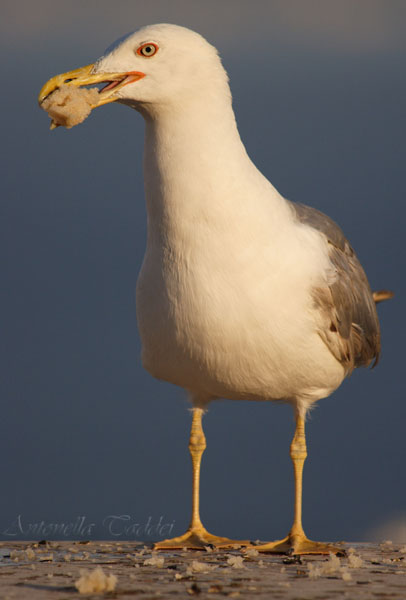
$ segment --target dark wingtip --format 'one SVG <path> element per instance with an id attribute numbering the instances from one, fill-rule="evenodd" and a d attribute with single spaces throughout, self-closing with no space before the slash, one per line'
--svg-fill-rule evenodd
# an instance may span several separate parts
<path id="1" fill-rule="evenodd" d="M 372 295 L 373 295 L 373 299 L 376 304 L 377 304 L 383 301 L 388 300 L 394 297 L 394 292 L 393 292 L 389 290 L 380 290 L 378 291 L 374 291 Z"/>

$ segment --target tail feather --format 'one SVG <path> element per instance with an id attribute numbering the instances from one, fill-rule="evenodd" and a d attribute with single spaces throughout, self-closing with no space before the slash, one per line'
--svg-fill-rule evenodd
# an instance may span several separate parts
<path id="1" fill-rule="evenodd" d="M 393 292 L 389 290 L 381 290 L 377 291 L 374 291 L 372 295 L 373 297 L 374 302 L 377 304 L 383 301 L 388 300 L 394 297 L 394 292 Z"/>

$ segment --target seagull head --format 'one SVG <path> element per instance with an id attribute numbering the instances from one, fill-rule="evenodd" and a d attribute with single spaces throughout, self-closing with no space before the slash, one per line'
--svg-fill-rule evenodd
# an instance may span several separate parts
<path id="1" fill-rule="evenodd" d="M 154 111 L 158 107 L 173 106 L 184 107 L 190 98 L 211 96 L 216 89 L 224 95 L 224 89 L 228 90 L 227 75 L 222 65 L 216 49 L 199 34 L 184 27 L 168 24 L 159 24 L 145 27 L 118 40 L 108 48 L 102 56 L 92 64 L 53 77 L 43 87 L 39 95 L 39 103 L 62 85 L 81 87 L 104 84 L 99 91 L 99 101 L 93 108 L 116 101 L 132 106 L 142 112 Z"/>

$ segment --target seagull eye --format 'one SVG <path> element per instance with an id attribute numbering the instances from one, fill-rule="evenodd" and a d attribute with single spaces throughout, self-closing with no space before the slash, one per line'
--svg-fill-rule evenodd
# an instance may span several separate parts
<path id="1" fill-rule="evenodd" d="M 145 57 L 151 57 L 158 51 L 158 47 L 156 44 L 152 43 L 145 43 L 138 48 L 136 52 L 139 55 Z"/>

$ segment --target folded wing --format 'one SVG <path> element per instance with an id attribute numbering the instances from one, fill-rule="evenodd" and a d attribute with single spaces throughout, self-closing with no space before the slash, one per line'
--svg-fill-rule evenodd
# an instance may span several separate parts
<path id="1" fill-rule="evenodd" d="M 331 265 L 336 274 L 332 282 L 313 288 L 313 298 L 320 318 L 317 325 L 319 335 L 332 353 L 341 363 L 349 375 L 355 367 L 370 365 L 373 360 L 376 365 L 380 351 L 380 328 L 374 300 L 366 275 L 351 246 L 338 225 L 332 219 L 315 209 L 298 203 L 290 203 L 299 222 L 315 229 L 326 239 Z"/>

